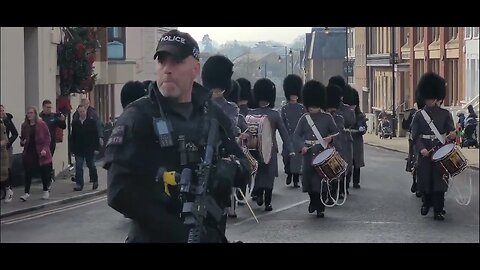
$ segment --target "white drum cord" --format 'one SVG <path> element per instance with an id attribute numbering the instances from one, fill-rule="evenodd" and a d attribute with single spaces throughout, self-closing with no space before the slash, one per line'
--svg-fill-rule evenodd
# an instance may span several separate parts
<path id="1" fill-rule="evenodd" d="M 448 185 L 448 189 L 447 192 L 451 189 L 452 185 L 455 190 L 456 190 L 456 194 L 454 197 L 456 201 L 459 205 L 466 206 L 470 205 L 472 194 L 472 178 L 471 173 L 472 173 L 470 169 L 468 169 L 468 179 L 469 183 L 468 186 L 467 195 L 463 196 L 464 195 L 460 192 L 459 185 L 459 178 L 449 176 L 447 177 L 451 180 L 449 181 L 444 178 L 442 178 L 446 183 Z"/>

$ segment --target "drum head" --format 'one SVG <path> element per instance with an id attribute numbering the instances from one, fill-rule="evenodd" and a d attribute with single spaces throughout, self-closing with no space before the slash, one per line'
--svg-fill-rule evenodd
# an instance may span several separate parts
<path id="1" fill-rule="evenodd" d="M 434 161 L 438 161 L 441 160 L 451 152 L 454 148 L 455 147 L 453 143 L 450 143 L 443 146 L 436 151 L 435 152 L 432 157 L 433 162 Z"/>
<path id="2" fill-rule="evenodd" d="M 269 164 L 269 163 L 271 159 L 273 144 L 272 137 L 272 130 L 271 125 L 269 119 L 265 116 L 260 126 L 259 135 L 259 149 L 262 159 L 265 164 Z"/>
<path id="3" fill-rule="evenodd" d="M 312 163 L 312 165 L 320 165 L 328 159 L 333 153 L 335 151 L 334 148 L 328 148 L 318 154 L 314 159 Z"/>

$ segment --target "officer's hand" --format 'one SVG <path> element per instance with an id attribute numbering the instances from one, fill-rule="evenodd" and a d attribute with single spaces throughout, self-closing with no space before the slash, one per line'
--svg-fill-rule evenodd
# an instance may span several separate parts
<path id="1" fill-rule="evenodd" d="M 66 118 L 65 117 L 62 113 L 61 115 L 60 113 L 59 120 L 64 121 L 65 121 Z"/>
<path id="2" fill-rule="evenodd" d="M 97 151 L 96 149 L 94 152 L 94 155 L 98 155 L 99 153 L 98 149 Z"/>
<path id="3" fill-rule="evenodd" d="M 452 141 L 456 139 L 456 134 L 453 132 L 451 132 L 447 137 L 448 140 Z"/>
<path id="4" fill-rule="evenodd" d="M 241 133 L 239 136 L 239 137 L 241 140 L 245 140 L 248 139 L 249 135 L 249 134 L 245 132 L 246 133 Z"/>
<path id="5" fill-rule="evenodd" d="M 324 139 L 324 140 L 327 145 L 331 143 L 332 139 L 332 138 L 333 137 L 329 136 L 325 138 Z"/>
<path id="6" fill-rule="evenodd" d="M 42 157 L 46 156 L 46 151 L 44 150 L 43 149 L 40 153 L 40 154 Z"/>
<path id="7" fill-rule="evenodd" d="M 302 153 L 304 156 L 307 152 L 309 148 L 307 147 L 303 147 L 302 149 Z"/>
<path id="8" fill-rule="evenodd" d="M 427 149 L 426 149 L 425 148 L 423 149 L 419 152 L 423 155 L 421 156 L 428 157 L 430 153 Z"/>
<path id="9" fill-rule="evenodd" d="M 99 138 L 99 142 L 100 146 L 103 146 L 104 144 L 103 138 Z"/>

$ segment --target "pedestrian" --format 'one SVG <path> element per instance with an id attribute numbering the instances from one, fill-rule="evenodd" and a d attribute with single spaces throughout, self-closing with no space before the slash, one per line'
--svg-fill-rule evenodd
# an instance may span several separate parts
<path id="1" fill-rule="evenodd" d="M 85 108 L 87 108 L 87 118 L 89 118 L 93 119 L 96 123 L 97 127 L 100 146 L 104 146 L 104 139 L 103 141 L 104 136 L 103 125 L 101 119 L 100 119 L 98 114 L 95 109 L 91 106 L 90 107 L 90 102 L 88 98 L 82 98 L 80 104 L 81 105 Z M 72 119 L 72 121 L 78 119 L 79 115 L 78 111 L 77 111 L 73 114 Z"/>
<path id="2" fill-rule="evenodd" d="M 12 176 L 12 172 L 11 167 L 12 169 L 13 155 L 13 150 L 12 146 L 18 136 L 18 132 L 13 122 L 13 115 L 5 112 L 5 109 L 3 105 L 0 105 L 0 118 L 4 125 L 7 138 L 7 141 L 5 146 L 7 153 L 8 158 L 3 162 L 2 160 L 2 166 L 7 166 L 7 171 L 8 175 L 6 180 L 1 182 L 2 198 L 7 204 L 13 200 L 13 192 L 11 188 Z"/>
<path id="3" fill-rule="evenodd" d="M 49 190 L 51 182 L 51 176 L 52 156 L 50 150 L 50 143 L 51 137 L 47 125 L 39 116 L 35 107 L 29 107 L 21 128 L 20 145 L 24 147 L 24 150 L 22 155 L 25 172 L 25 194 L 19 198 L 23 201 L 27 201 L 30 195 L 30 188 L 33 174 L 39 170 L 42 181 L 43 189 L 43 194 L 42 199 L 49 199 Z"/>
<path id="4" fill-rule="evenodd" d="M 92 182 L 92 189 L 95 190 L 98 188 L 98 175 L 94 160 L 94 156 L 99 153 L 99 143 L 98 132 L 96 123 L 92 118 L 88 118 L 86 107 L 80 104 L 77 109 L 79 115 L 78 119 L 73 120 L 72 124 L 71 145 L 72 152 L 75 156 L 75 174 L 76 186 L 74 187 L 74 191 L 82 191 L 84 186 L 83 168 L 84 162 L 85 162 L 89 170 L 90 182 Z"/>
<path id="5" fill-rule="evenodd" d="M 41 118 L 48 126 L 51 138 L 50 143 L 50 150 L 53 158 L 56 147 L 57 138 L 56 137 L 57 131 L 56 133 L 57 128 L 62 130 L 66 129 L 65 116 L 61 112 L 55 113 L 52 112 L 53 106 L 50 100 L 47 99 L 42 102 L 42 111 L 39 115 Z M 52 181 L 55 177 L 55 171 L 52 165 L 51 171 Z"/>

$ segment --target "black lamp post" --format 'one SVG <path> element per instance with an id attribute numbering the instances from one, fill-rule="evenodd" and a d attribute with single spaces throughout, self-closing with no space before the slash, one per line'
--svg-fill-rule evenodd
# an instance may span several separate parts
<path id="1" fill-rule="evenodd" d="M 293 58 L 293 53 L 291 48 L 289 51 L 289 54 L 291 58 L 292 73 L 293 75 L 294 73 L 294 69 L 293 71 L 294 67 Z"/>
<path id="2" fill-rule="evenodd" d="M 395 51 L 395 27 L 391 27 L 391 50 L 390 59 L 392 71 L 392 104 L 393 124 L 393 134 L 396 134 L 396 118 L 395 97 L 395 65 L 397 61 L 397 57 Z"/>
<path id="3" fill-rule="evenodd" d="M 349 81 L 348 83 L 349 71 L 349 65 L 348 48 L 348 27 L 345 27 L 345 31 L 346 37 L 345 35 L 346 52 L 346 79 L 348 85 Z"/>

